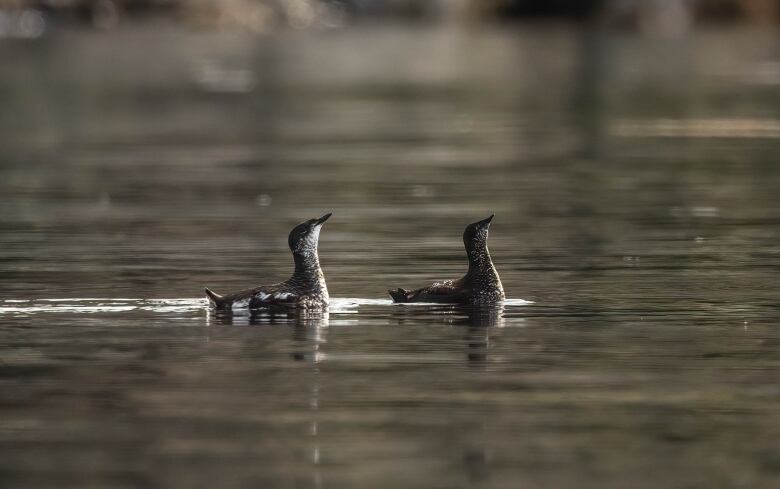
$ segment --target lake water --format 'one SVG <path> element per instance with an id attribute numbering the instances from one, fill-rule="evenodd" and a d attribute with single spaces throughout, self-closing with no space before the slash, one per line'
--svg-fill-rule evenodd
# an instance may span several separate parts
<path id="1" fill-rule="evenodd" d="M 7 488 L 167 487 L 424 488 L 610 488 L 777 487 L 780 483 L 780 165 L 780 42 L 774 32 L 701 32 L 682 39 L 660 39 L 559 28 L 433 29 L 364 26 L 341 31 L 295 32 L 263 37 L 129 28 L 110 34 L 64 31 L 32 42 L 0 41 L 0 479 Z M 326 314 L 216 316 L 206 308 L 202 286 L 222 292 L 285 279 L 291 268 L 286 235 L 297 222 L 333 211 L 321 234 L 320 255 L 334 305 Z M 391 305 L 384 291 L 458 277 L 466 268 L 461 236 L 464 225 L 492 214 L 490 249 L 510 301 L 496 309 Z"/>

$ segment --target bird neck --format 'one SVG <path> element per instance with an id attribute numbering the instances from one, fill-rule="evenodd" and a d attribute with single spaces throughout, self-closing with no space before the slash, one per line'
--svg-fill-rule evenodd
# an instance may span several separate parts
<path id="1" fill-rule="evenodd" d="M 469 262 L 469 267 L 468 274 L 472 276 L 485 273 L 493 270 L 492 260 L 490 254 L 486 245 L 483 245 L 467 249 L 467 253 Z"/>
<path id="2" fill-rule="evenodd" d="M 322 271 L 320 265 L 316 250 L 312 253 L 294 253 L 295 268 L 292 276 L 287 282 L 288 285 L 302 292 L 318 295 L 327 298 L 328 294 L 326 282 Z"/>
<path id="3" fill-rule="evenodd" d="M 304 277 L 315 275 L 320 271 L 320 265 L 317 252 L 315 249 L 313 252 L 295 253 L 293 254 L 295 266 L 293 277 L 299 276 Z"/>

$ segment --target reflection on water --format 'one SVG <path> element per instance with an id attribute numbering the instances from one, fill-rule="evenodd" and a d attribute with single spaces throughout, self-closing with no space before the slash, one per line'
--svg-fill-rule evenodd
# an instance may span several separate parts
<path id="1" fill-rule="evenodd" d="M 0 405 L 0 479 L 5 487 L 530 487 L 773 487 L 780 476 L 778 249 L 778 94 L 765 70 L 779 62 L 773 35 L 713 32 L 668 41 L 574 30 L 428 30 L 359 27 L 338 32 L 288 33 L 266 37 L 122 30 L 100 37 L 74 31 L 27 44 L 0 43 Z M 200 295 L 205 283 L 224 291 L 285 279 L 292 268 L 286 233 L 302 219 L 334 212 L 321 236 L 320 256 L 333 302 L 325 313 L 217 315 Z M 398 283 L 423 284 L 458 276 L 467 268 L 460 234 L 466 224 L 494 212 L 490 250 L 510 300 L 499 308 L 391 304 L 385 290 Z"/>
<path id="2" fill-rule="evenodd" d="M 304 327 L 327 327 L 328 325 L 330 314 L 328 310 L 256 310 L 250 311 L 245 314 L 239 314 L 229 310 L 212 311 L 210 319 L 214 324 L 225 325 L 238 325 L 287 324 Z"/>
<path id="3" fill-rule="evenodd" d="M 742 119 L 694 119 L 678 120 L 662 119 L 658 120 L 641 121 L 619 120 L 614 124 L 612 131 L 616 136 L 631 137 L 656 137 L 693 138 L 746 138 L 750 139 L 773 138 L 780 138 L 780 120 Z"/>

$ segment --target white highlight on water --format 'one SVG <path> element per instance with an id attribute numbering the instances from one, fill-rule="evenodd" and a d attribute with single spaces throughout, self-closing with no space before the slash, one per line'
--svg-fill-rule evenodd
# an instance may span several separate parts
<path id="1" fill-rule="evenodd" d="M 204 298 L 154 299 L 124 298 L 78 298 L 64 299 L 57 298 L 53 299 L 38 299 L 24 300 L 14 299 L 0 300 L 0 314 L 21 315 L 27 315 L 43 313 L 114 313 L 134 311 L 146 311 L 162 313 L 180 313 L 193 312 L 209 309 L 209 301 Z M 404 307 L 441 306 L 445 304 L 419 303 L 395 304 L 389 299 L 349 298 L 331 298 L 328 312 L 332 314 L 356 314 L 361 306 L 400 306 Z M 525 306 L 534 302 L 521 299 L 508 299 L 503 302 L 504 307 Z"/>
<path id="2" fill-rule="evenodd" d="M 201 310 L 208 306 L 208 299 L 146 299 L 124 298 L 74 298 L 70 299 L 58 299 L 6 300 L 0 301 L 0 314 L 70 313 L 91 313 L 114 312 L 141 311 L 168 312 L 185 312 Z"/>

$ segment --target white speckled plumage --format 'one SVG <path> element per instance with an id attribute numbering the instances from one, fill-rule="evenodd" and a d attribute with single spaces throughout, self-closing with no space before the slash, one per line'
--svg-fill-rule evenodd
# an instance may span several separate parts
<path id="1" fill-rule="evenodd" d="M 286 281 L 271 285 L 256 287 L 221 296 L 206 288 L 206 293 L 213 305 L 219 309 L 239 310 L 244 309 L 256 309 L 278 307 L 289 307 L 305 309 L 319 309 L 328 307 L 329 297 L 326 283 L 320 265 L 318 255 L 318 239 L 321 227 L 331 214 L 327 214 L 319 219 L 312 219 L 297 226 L 290 233 L 288 243 L 294 257 L 295 269 L 292 276 Z"/>
<path id="2" fill-rule="evenodd" d="M 448 303 L 480 305 L 496 304 L 502 302 L 505 298 L 503 287 L 498 274 L 493 264 L 487 247 L 488 229 L 493 217 L 492 215 L 486 219 L 468 225 L 464 231 L 463 238 L 469 262 L 468 272 L 460 279 L 435 283 L 430 286 L 410 291 L 400 288 L 388 291 L 394 301 L 402 303 L 415 302 Z"/>

